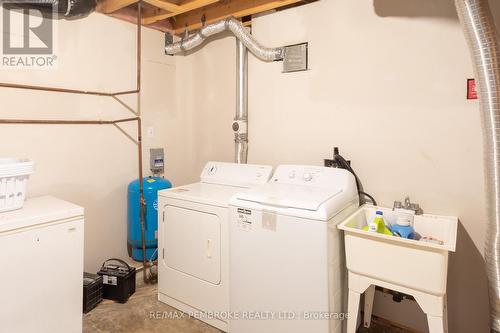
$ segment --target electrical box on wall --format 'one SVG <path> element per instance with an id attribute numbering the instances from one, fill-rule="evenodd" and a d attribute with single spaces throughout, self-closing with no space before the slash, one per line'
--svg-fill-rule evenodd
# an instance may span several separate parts
<path id="1" fill-rule="evenodd" d="M 308 43 L 303 43 L 294 45 L 285 46 L 285 53 L 283 61 L 283 73 L 295 72 L 308 70 Z"/>
<path id="2" fill-rule="evenodd" d="M 469 100 L 473 100 L 478 98 L 476 87 L 476 83 L 475 79 L 467 79 L 467 99 Z"/>
<path id="3" fill-rule="evenodd" d="M 150 170 L 151 170 L 153 174 L 160 174 L 164 172 L 164 152 L 163 148 L 153 148 L 151 149 L 150 150 Z"/>

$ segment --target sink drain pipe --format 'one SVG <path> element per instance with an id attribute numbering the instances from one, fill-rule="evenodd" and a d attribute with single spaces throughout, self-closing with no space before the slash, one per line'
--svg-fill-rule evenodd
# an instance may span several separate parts
<path id="1" fill-rule="evenodd" d="M 487 197 L 488 223 L 486 234 L 485 253 L 485 259 L 489 285 L 491 332 L 500 333 L 500 52 L 497 33 L 491 11 L 487 0 L 455 0 L 458 15 L 466 37 L 472 58 L 475 73 L 477 80 L 483 132 L 483 139 Z"/>

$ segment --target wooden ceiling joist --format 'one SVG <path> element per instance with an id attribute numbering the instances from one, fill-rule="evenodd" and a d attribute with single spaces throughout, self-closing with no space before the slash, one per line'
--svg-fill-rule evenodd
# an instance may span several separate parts
<path id="1" fill-rule="evenodd" d="M 237 18 L 250 17 L 253 15 L 277 9 L 306 4 L 315 0 L 142 0 L 143 6 L 143 25 L 159 30 L 173 32 L 176 34 L 182 34 L 186 29 L 190 31 L 198 29 L 202 27 L 202 21 L 208 24 L 233 16 Z M 136 8 L 139 0 L 100 0 L 98 10 L 103 13 L 132 22 L 138 19 L 131 14 L 137 13 Z M 250 24 L 247 20 L 246 25 Z"/>
<path id="2" fill-rule="evenodd" d="M 144 0 L 144 2 L 145 2 L 160 9 L 162 9 L 166 10 L 170 12 L 176 12 L 182 7 L 177 4 L 162 0 Z"/>
<path id="3" fill-rule="evenodd" d="M 173 27 L 176 34 L 180 34 L 187 29 L 191 31 L 202 27 L 201 19 L 204 15 L 207 24 L 215 22 L 231 16 L 238 18 L 249 16 L 297 3 L 302 0 L 275 0 L 271 1 L 267 0 L 229 0 L 207 6 L 175 16 L 175 19 L 171 21 Z"/>
<path id="4" fill-rule="evenodd" d="M 98 11 L 103 13 L 108 14 L 115 12 L 123 8 L 130 6 L 130 5 L 138 2 L 138 0 L 108 0 L 106 1 L 100 2 L 97 9 Z"/>
<path id="5" fill-rule="evenodd" d="M 180 5 L 174 5 L 163 0 L 146 0 L 144 1 L 158 8 L 157 12 L 154 13 L 147 16 L 143 19 L 144 24 L 150 24 L 160 20 L 166 19 L 172 17 L 194 10 L 207 6 L 211 4 L 218 2 L 222 0 L 191 0 L 185 1 Z"/>

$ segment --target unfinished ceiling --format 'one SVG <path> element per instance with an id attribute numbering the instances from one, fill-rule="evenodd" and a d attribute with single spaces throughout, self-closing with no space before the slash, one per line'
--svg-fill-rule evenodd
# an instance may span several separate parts
<path id="1" fill-rule="evenodd" d="M 204 23 L 208 24 L 232 16 L 242 20 L 245 24 L 250 25 L 252 16 L 258 14 L 271 11 L 278 10 L 313 2 L 318 0 L 142 0 L 142 25 L 163 31 L 168 31 L 177 34 L 181 34 L 187 30 L 192 31 L 200 28 Z M 132 22 L 137 22 L 137 9 L 139 1 L 135 0 L 103 0 L 98 7 L 98 11 L 114 17 Z"/>

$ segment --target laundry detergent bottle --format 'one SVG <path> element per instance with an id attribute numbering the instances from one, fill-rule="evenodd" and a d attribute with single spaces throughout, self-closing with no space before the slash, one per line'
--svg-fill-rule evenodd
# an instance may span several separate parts
<path id="1" fill-rule="evenodd" d="M 413 215 L 411 214 L 406 214 L 402 213 L 397 219 L 397 223 L 392 226 L 392 230 L 395 235 L 403 238 L 407 238 L 411 239 L 414 238 L 414 230 L 411 224 L 412 224 L 413 220 Z"/>
<path id="2" fill-rule="evenodd" d="M 363 230 L 371 232 L 374 232 L 387 235 L 392 235 L 392 234 L 391 230 L 387 227 L 384 220 L 383 213 L 382 211 L 377 211 L 375 217 L 371 223 L 367 226 L 364 227 Z"/>

